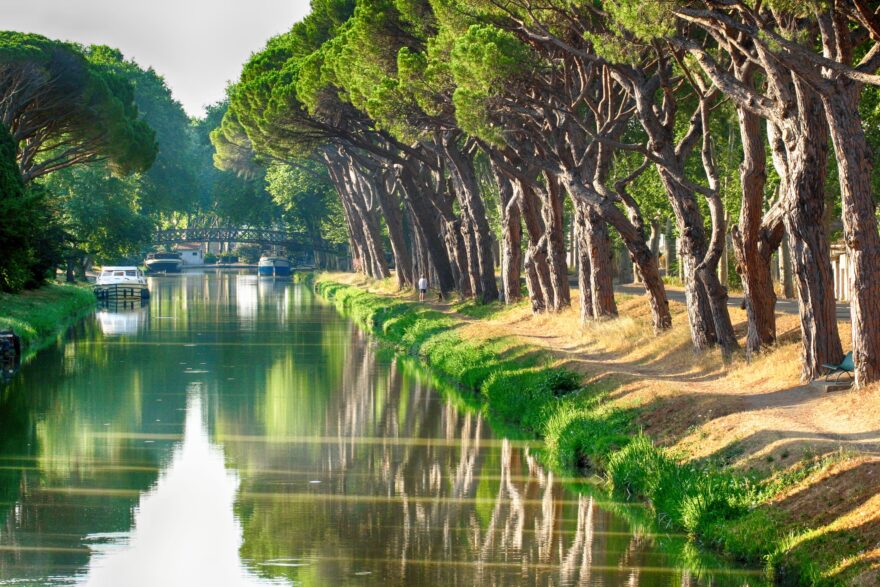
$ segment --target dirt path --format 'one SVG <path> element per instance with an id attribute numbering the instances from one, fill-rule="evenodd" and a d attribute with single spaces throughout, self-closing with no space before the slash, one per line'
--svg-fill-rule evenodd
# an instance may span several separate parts
<path id="1" fill-rule="evenodd" d="M 624 382 L 616 396 L 617 401 L 643 403 L 655 401 L 661 406 L 644 417 L 644 423 L 663 444 L 680 447 L 696 457 L 731 453 L 738 464 L 762 468 L 773 462 L 843 449 L 880 457 L 880 411 L 870 407 L 877 405 L 878 392 L 835 391 L 826 392 L 799 382 L 797 374 L 798 344 L 791 343 L 751 366 L 742 361 L 726 368 L 718 360 L 714 365 L 702 363 L 698 369 L 683 369 L 680 363 L 694 360 L 689 349 L 652 359 L 636 352 L 620 352 L 602 347 L 601 341 L 580 330 L 574 312 L 554 317 L 533 317 L 527 311 L 506 313 L 492 320 L 478 320 L 454 311 L 448 303 L 426 302 L 432 309 L 453 315 L 467 323 L 468 336 L 479 337 L 513 336 L 525 343 L 544 349 L 556 358 L 594 378 L 614 377 Z"/>

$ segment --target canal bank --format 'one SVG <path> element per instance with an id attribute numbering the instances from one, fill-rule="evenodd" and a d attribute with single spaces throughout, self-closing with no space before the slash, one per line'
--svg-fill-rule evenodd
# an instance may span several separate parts
<path id="1" fill-rule="evenodd" d="M 23 358 L 35 352 L 47 344 L 71 324 L 92 310 L 96 304 L 95 294 L 89 288 L 71 285 L 49 284 L 34 290 L 28 290 L 15 294 L 0 293 L 0 331 L 12 330 L 20 337 Z"/>
<path id="2" fill-rule="evenodd" d="M 751 448 L 745 439 L 731 436 L 727 445 L 709 454 L 699 446 L 710 444 L 710 432 L 700 425 L 736 412 L 736 406 L 717 399 L 724 394 L 693 398 L 684 393 L 686 376 L 671 362 L 668 370 L 674 383 L 680 374 L 681 400 L 697 405 L 710 416 L 695 424 L 677 416 L 688 412 L 667 397 L 638 397 L 628 391 L 639 382 L 620 374 L 626 371 L 610 354 L 578 362 L 578 349 L 545 347 L 527 342 L 510 325 L 525 319 L 499 320 L 493 314 L 506 311 L 498 307 L 427 306 L 381 290 L 370 292 L 365 284 L 340 284 L 341 275 L 318 276 L 316 290 L 381 338 L 405 352 L 422 357 L 441 377 L 457 383 L 467 401 L 482 407 L 494 422 L 500 422 L 521 434 L 545 440 L 544 461 L 554 469 L 567 472 L 595 471 L 603 475 L 614 494 L 650 503 L 658 527 L 684 531 L 696 542 L 753 564 L 765 564 L 769 578 L 781 584 L 875 584 L 879 562 L 876 481 L 880 466 L 874 455 L 847 451 L 814 452 L 809 446 L 800 453 L 788 448 L 762 457 L 765 467 L 746 466 L 742 454 Z M 680 427 L 686 441 L 670 442 L 668 428 Z M 754 438 L 765 432 L 762 422 L 752 423 Z M 811 441 L 810 437 L 792 432 L 789 439 Z M 550 326 L 537 338 L 552 338 Z M 666 446 L 654 444 L 660 438 Z"/>

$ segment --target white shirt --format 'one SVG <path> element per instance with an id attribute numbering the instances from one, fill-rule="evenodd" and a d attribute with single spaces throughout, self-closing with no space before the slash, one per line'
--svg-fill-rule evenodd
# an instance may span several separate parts
<path id="1" fill-rule="evenodd" d="M 418 289 L 423 290 L 427 290 L 428 286 L 428 283 L 426 278 L 423 277 L 419 279 L 418 284 Z"/>

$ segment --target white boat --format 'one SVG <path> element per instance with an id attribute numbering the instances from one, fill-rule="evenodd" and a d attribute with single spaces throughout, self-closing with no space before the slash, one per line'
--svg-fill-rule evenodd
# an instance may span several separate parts
<path id="1" fill-rule="evenodd" d="M 136 266 L 112 266 L 103 268 L 96 281 L 95 290 L 96 295 L 102 300 L 135 299 L 143 299 L 149 297 L 149 292 L 145 276 Z"/>
<path id="2" fill-rule="evenodd" d="M 276 256 L 264 256 L 259 259 L 258 274 L 261 276 L 286 277 L 291 275 L 291 264 L 288 258 Z"/>
<path id="3" fill-rule="evenodd" d="M 148 254 L 145 263 L 147 270 L 152 273 L 175 273 L 180 272 L 184 263 L 179 252 L 158 252 Z"/>

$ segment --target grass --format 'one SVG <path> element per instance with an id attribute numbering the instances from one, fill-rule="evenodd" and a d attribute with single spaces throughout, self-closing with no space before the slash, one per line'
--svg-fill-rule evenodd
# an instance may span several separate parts
<path id="1" fill-rule="evenodd" d="M 0 330 L 11 329 L 21 337 L 23 350 L 32 352 L 74 319 L 93 307 L 97 301 L 91 290 L 79 286 L 50 284 L 35 290 L 26 291 L 16 294 L 0 293 Z"/>
<path id="2" fill-rule="evenodd" d="M 612 495 L 646 503 L 654 524 L 667 531 L 684 532 L 694 541 L 755 565 L 764 565 L 768 579 L 794 584 L 844 584 L 864 567 L 864 562 L 846 566 L 863 546 L 851 532 L 834 532 L 833 549 L 819 557 L 809 550 L 822 542 L 825 533 L 782 510 L 772 501 L 779 495 L 814 484 L 835 463 L 848 460 L 846 455 L 792 457 L 787 468 L 772 473 L 731 467 L 729 459 L 693 457 L 657 444 L 639 429 L 640 415 L 655 407 L 650 403 L 628 405 L 612 398 L 621 383 L 608 376 L 582 386 L 582 375 L 566 369 L 544 352 L 505 336 L 466 337 L 461 334 L 469 320 L 498 316 L 512 309 L 494 304 L 483 306 L 467 302 L 452 306 L 461 317 L 392 296 L 367 292 L 360 286 L 319 280 L 315 288 L 335 305 L 401 351 L 423 358 L 441 379 L 456 385 L 466 405 L 477 405 L 503 433 L 543 439 L 542 458 L 549 467 L 565 474 L 595 473 L 603 476 Z M 634 343 L 650 347 L 635 354 L 667 356 L 671 341 L 687 349 L 687 340 L 678 332 L 659 343 L 647 336 L 631 316 L 587 326 L 595 334 L 602 334 L 610 347 L 632 350 Z M 697 370 L 712 369 L 708 363 L 696 366 Z"/>

